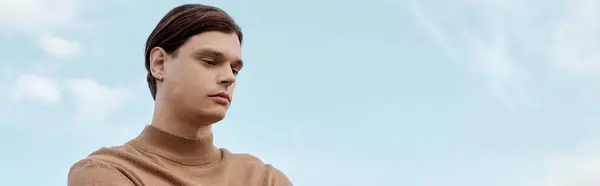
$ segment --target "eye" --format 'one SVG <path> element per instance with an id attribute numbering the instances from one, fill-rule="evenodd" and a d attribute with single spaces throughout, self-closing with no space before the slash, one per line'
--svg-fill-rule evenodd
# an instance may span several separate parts
<path id="1" fill-rule="evenodd" d="M 239 69 L 233 68 L 232 67 L 232 71 L 234 75 L 237 75 L 239 73 Z"/>
<path id="2" fill-rule="evenodd" d="M 201 60 L 210 65 L 214 65 L 213 66 L 218 64 L 213 60 L 209 59 L 203 59 L 205 60 Z"/>

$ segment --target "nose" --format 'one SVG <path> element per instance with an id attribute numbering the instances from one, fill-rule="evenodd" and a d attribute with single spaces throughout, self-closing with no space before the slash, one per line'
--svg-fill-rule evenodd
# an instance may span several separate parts
<path id="1" fill-rule="evenodd" d="M 236 80 L 236 77 L 231 68 L 231 67 L 226 66 L 228 67 L 222 68 L 223 69 L 220 74 L 220 76 L 218 82 L 219 84 L 224 86 L 227 87 L 231 86 Z"/>

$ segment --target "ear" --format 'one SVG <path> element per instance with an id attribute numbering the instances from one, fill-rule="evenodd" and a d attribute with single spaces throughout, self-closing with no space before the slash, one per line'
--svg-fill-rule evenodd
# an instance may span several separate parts
<path id="1" fill-rule="evenodd" d="M 165 50 L 160 47 L 154 47 L 151 51 L 149 57 L 150 71 L 152 75 L 156 79 L 163 79 L 164 77 L 165 68 L 164 70 L 166 60 L 168 56 L 168 55 Z"/>

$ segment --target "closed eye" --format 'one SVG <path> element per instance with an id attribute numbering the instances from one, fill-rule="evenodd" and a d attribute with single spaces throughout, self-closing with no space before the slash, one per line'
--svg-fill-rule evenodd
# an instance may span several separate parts
<path id="1" fill-rule="evenodd" d="M 205 60 L 201 60 L 210 65 L 214 65 L 212 66 L 217 65 L 217 62 L 213 60 L 207 59 L 203 59 Z"/>

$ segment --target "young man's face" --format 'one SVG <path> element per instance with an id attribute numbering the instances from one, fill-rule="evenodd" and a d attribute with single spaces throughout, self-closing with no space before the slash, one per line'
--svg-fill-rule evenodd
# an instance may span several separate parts
<path id="1" fill-rule="evenodd" d="M 191 37 L 179 48 L 178 52 L 166 56 L 163 68 L 163 79 L 158 88 L 161 97 L 177 113 L 193 119 L 200 119 L 207 124 L 211 124 L 222 120 L 231 103 L 232 98 L 235 86 L 236 76 L 242 67 L 241 52 L 241 46 L 238 37 L 235 33 L 226 33 L 214 31 L 212 32 L 205 32 Z"/>

